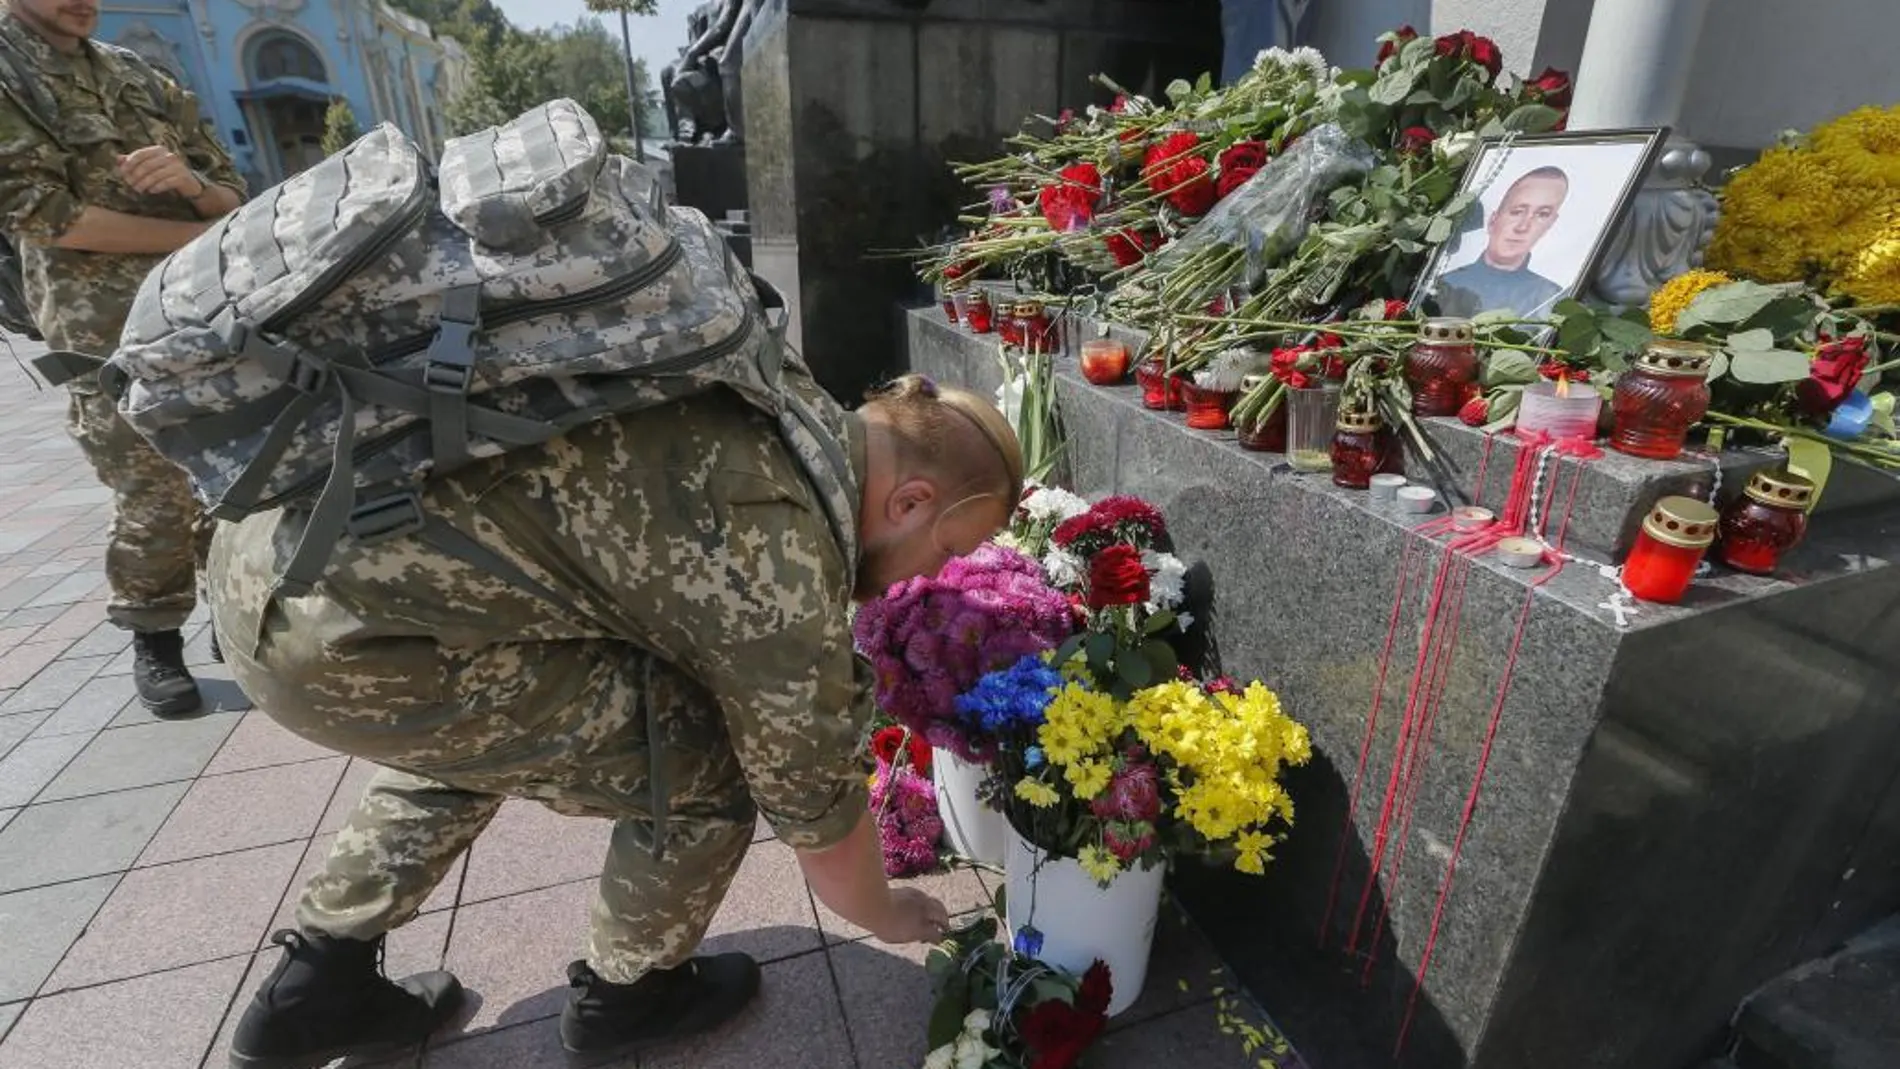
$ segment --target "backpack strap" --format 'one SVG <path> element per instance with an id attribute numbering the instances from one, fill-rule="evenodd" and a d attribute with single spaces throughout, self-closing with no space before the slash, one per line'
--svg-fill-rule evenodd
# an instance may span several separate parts
<path id="1" fill-rule="evenodd" d="M 108 366 L 105 360 L 86 354 L 69 350 L 51 350 L 30 359 L 30 363 L 50 385 L 57 387 L 88 376 L 96 377 Z"/>

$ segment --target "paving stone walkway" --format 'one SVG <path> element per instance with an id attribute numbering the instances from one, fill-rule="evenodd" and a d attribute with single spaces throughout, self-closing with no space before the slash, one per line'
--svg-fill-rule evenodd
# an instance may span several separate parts
<path id="1" fill-rule="evenodd" d="M 128 636 L 104 622 L 103 549 L 110 517 L 109 495 L 63 432 L 64 391 L 38 390 L 0 347 L 0 689 L 0 1069 L 225 1069 L 229 1029 L 278 954 L 267 936 L 289 922 L 303 878 L 316 867 L 373 767 L 297 740 L 254 710 L 209 653 L 202 612 L 189 625 L 187 654 L 207 696 L 208 712 L 192 720 L 157 722 L 134 700 Z M 389 938 L 390 972 L 449 967 L 476 996 L 456 1030 L 396 1064 L 412 1069 L 551 1069 L 564 1065 L 553 1025 L 565 998 L 564 966 L 583 946 L 588 906 L 609 830 L 607 822 L 561 818 L 534 804 L 510 803 L 415 920 Z M 766 962 L 763 997 L 742 1019 L 716 1037 L 643 1058 L 643 1067 L 901 1069 L 922 1064 L 929 994 L 920 948 L 886 948 L 814 903 L 787 848 L 761 834 L 712 928 L 709 950 L 746 950 Z M 1205 938 L 1167 908 L 1144 1000 L 1117 1021 L 1094 1064 L 1106 1069 L 1173 1063 L 1204 1069 L 1253 1066 L 1236 1035 L 1221 1035 L 1219 990 L 1234 991 Z M 968 870 L 922 880 L 958 913 L 989 907 L 992 881 Z M 22 359 L 38 351 L 14 340 Z"/>

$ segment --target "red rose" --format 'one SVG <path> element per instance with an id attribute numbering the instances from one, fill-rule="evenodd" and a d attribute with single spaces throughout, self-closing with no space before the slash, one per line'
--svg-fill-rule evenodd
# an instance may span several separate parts
<path id="1" fill-rule="evenodd" d="M 1382 66 L 1386 60 L 1398 54 L 1405 45 L 1418 38 L 1419 34 L 1415 28 L 1409 24 L 1401 27 L 1393 34 L 1394 39 L 1386 41 L 1382 44 L 1375 61 L 1375 66 Z"/>
<path id="2" fill-rule="evenodd" d="M 1218 195 L 1216 187 L 1209 174 L 1210 166 L 1207 159 L 1196 153 L 1201 139 L 1191 132 L 1182 131 L 1169 136 L 1160 143 L 1149 148 L 1142 167 L 1143 180 L 1154 192 L 1163 196 L 1182 214 L 1190 217 L 1204 215 L 1213 205 Z"/>
<path id="3" fill-rule="evenodd" d="M 1533 100 L 1561 110 L 1569 106 L 1573 96 L 1573 84 L 1568 74 L 1548 66 L 1545 71 L 1526 84 L 1526 95 Z"/>
<path id="4" fill-rule="evenodd" d="M 903 743 L 904 731 L 901 727 L 891 726 L 880 729 L 874 733 L 871 744 L 871 750 L 879 762 L 886 764 L 891 764 Z"/>
<path id="5" fill-rule="evenodd" d="M 1104 239 L 1106 247 L 1119 266 L 1126 267 L 1140 262 L 1146 253 L 1158 248 L 1161 242 L 1159 235 L 1124 228 L 1110 233 Z"/>
<path id="6" fill-rule="evenodd" d="M 1101 175 L 1094 164 L 1080 163 L 1066 167 L 1059 172 L 1059 181 L 1042 189 L 1039 195 L 1039 205 L 1043 216 L 1057 233 L 1065 233 L 1084 228 L 1093 220 L 1095 205 L 1101 195 Z"/>
<path id="7" fill-rule="evenodd" d="M 1393 321 L 1401 319 L 1408 313 L 1409 309 L 1406 301 L 1395 299 L 1385 299 L 1382 317 L 1383 321 Z"/>
<path id="8" fill-rule="evenodd" d="M 1583 368 L 1572 368 L 1560 362 L 1550 362 L 1538 366 L 1538 374 L 1547 381 L 1555 381 L 1562 377 L 1572 382 L 1585 383 L 1590 382 L 1590 374 L 1588 370 Z"/>
<path id="9" fill-rule="evenodd" d="M 1481 427 L 1489 421 L 1488 412 L 1488 404 L 1484 396 L 1480 395 L 1466 401 L 1459 411 L 1458 416 L 1465 424 L 1475 427 Z"/>
<path id="10" fill-rule="evenodd" d="M 1812 361 L 1809 378 L 1800 382 L 1797 388 L 1797 401 L 1803 412 L 1818 418 L 1825 418 L 1843 403 L 1858 384 L 1869 361 L 1865 338 L 1857 336 L 1832 341 L 1822 334 L 1822 343 Z"/>
<path id="11" fill-rule="evenodd" d="M 1267 163 L 1269 156 L 1266 144 L 1259 141 L 1240 141 L 1221 152 L 1217 160 L 1220 173 L 1217 185 L 1217 195 L 1223 199 L 1245 183 Z"/>
<path id="12" fill-rule="evenodd" d="M 1129 97 L 1125 95 L 1117 95 L 1110 108 L 1110 112 L 1117 114 L 1125 113 L 1130 103 Z"/>
<path id="13" fill-rule="evenodd" d="M 1438 37 L 1435 41 L 1436 54 L 1443 57 L 1464 59 L 1483 67 L 1493 79 L 1502 71 L 1502 54 L 1493 40 L 1478 35 L 1469 30 L 1462 30 L 1455 33 Z"/>
<path id="14" fill-rule="evenodd" d="M 1413 126 L 1404 130 L 1399 138 L 1398 151 L 1404 155 L 1418 155 L 1428 152 L 1437 135 L 1430 128 L 1422 126 Z"/>
<path id="15" fill-rule="evenodd" d="M 1071 1069 L 1105 1029 L 1107 1007 L 1112 995 L 1112 986 L 1107 965 L 1098 960 L 1085 972 L 1072 1005 L 1058 998 L 1045 999 L 1029 1010 L 1017 1024 L 1017 1031 L 1032 1055 L 1031 1069 Z"/>
<path id="16" fill-rule="evenodd" d="M 1090 608 L 1098 610 L 1115 606 L 1142 604 L 1150 597 L 1150 577 L 1141 559 L 1140 551 L 1131 545 L 1119 543 L 1100 550 L 1089 560 L 1087 602 Z"/>

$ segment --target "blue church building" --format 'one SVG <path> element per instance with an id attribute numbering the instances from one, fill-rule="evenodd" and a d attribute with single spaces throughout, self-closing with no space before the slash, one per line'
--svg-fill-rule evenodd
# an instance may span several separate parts
<path id="1" fill-rule="evenodd" d="M 272 185 L 320 161 L 326 109 L 335 98 L 347 101 L 363 131 L 389 121 L 433 153 L 449 134 L 444 109 L 466 79 L 467 57 L 459 42 L 434 35 L 429 25 L 378 0 L 104 0 L 97 37 L 130 49 L 169 72 L 199 97 L 206 115 L 256 190 Z"/>

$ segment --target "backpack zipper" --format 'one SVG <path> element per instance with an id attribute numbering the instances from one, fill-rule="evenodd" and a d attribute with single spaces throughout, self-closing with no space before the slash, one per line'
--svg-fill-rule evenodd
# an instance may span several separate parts
<path id="1" fill-rule="evenodd" d="M 417 156 L 415 188 L 396 215 L 383 223 L 369 240 L 360 245 L 350 254 L 327 267 L 312 283 L 261 323 L 257 329 L 269 335 L 275 335 L 287 324 L 308 311 L 351 276 L 386 253 L 399 238 L 419 224 L 436 198 L 436 191 L 423 161 Z"/>

